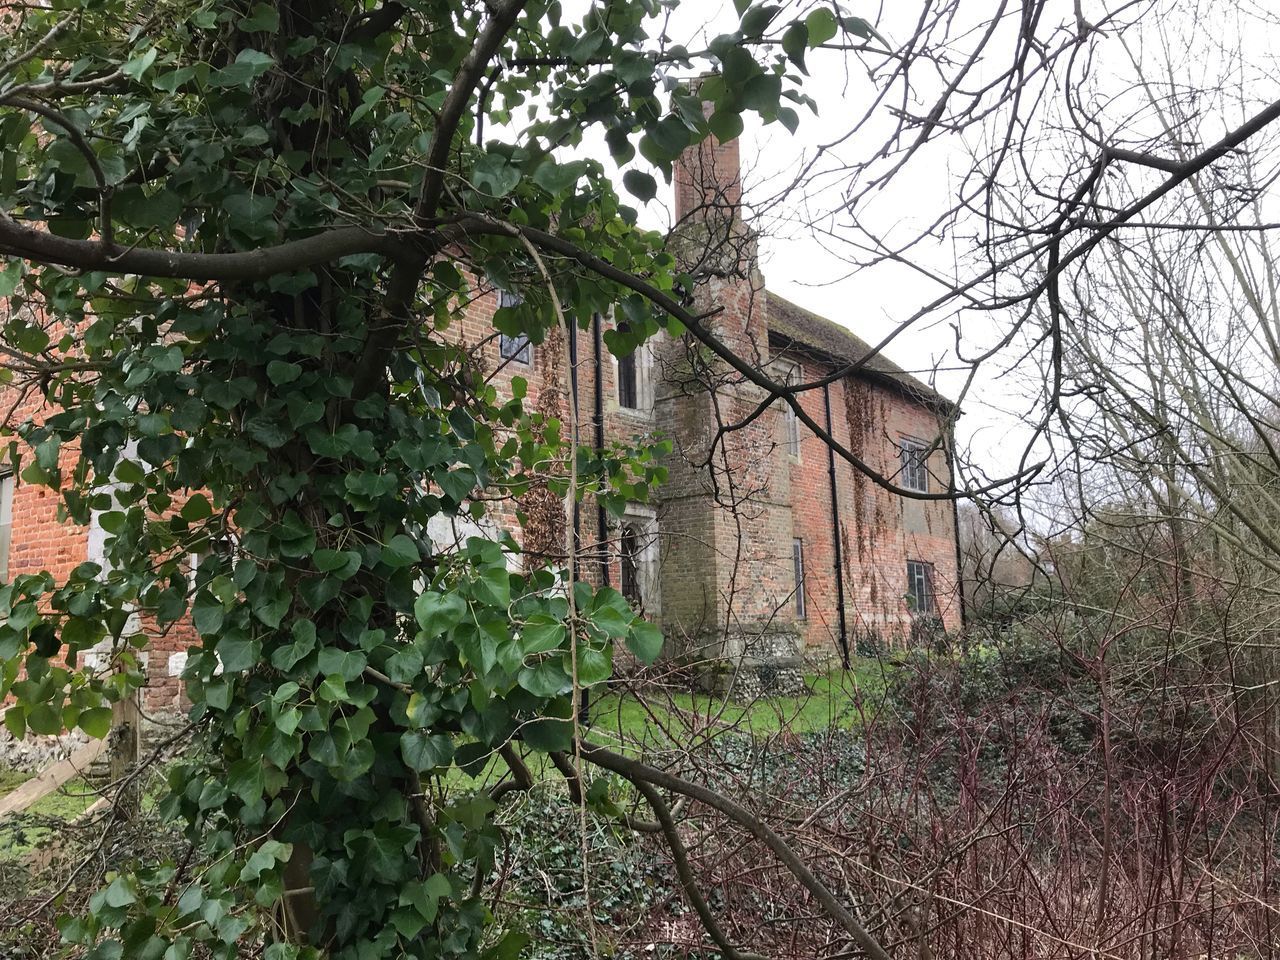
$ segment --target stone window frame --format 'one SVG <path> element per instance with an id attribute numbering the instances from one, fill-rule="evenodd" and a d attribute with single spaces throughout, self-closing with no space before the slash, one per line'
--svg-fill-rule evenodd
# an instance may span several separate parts
<path id="1" fill-rule="evenodd" d="M 628 600 L 637 606 L 638 611 L 651 620 L 659 616 L 661 608 L 661 552 L 659 548 L 660 533 L 656 511 L 652 506 L 636 503 L 626 505 L 617 527 L 616 553 L 619 561 L 619 591 L 626 596 L 628 592 L 626 565 L 628 560 L 624 553 L 624 543 L 629 528 L 637 532 L 641 539 L 636 572 L 639 604 L 635 604 L 635 598 L 627 596 Z"/>
<path id="2" fill-rule="evenodd" d="M 625 357 L 613 356 L 615 390 L 614 394 L 619 410 L 629 415 L 648 417 L 652 416 L 654 409 L 654 357 L 650 344 L 646 341 Z M 631 365 L 634 371 L 634 404 L 626 403 L 623 395 L 622 380 L 623 367 L 627 364 Z"/>
<path id="3" fill-rule="evenodd" d="M 510 335 L 499 332 L 499 353 L 502 360 L 509 363 L 529 368 L 533 368 L 534 350 L 532 343 L 527 334 Z M 519 294 L 497 287 L 497 309 L 517 307 L 523 302 L 523 297 Z"/>
<path id="4" fill-rule="evenodd" d="M 9 570 L 13 525 L 13 509 L 17 480 L 16 475 L 9 465 L 5 464 L 0 470 L 0 583 L 7 583 L 9 579 Z"/>

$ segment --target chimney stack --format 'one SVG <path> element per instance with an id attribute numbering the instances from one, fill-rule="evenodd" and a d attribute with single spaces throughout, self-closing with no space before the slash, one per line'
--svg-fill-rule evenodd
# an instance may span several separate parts
<path id="1" fill-rule="evenodd" d="M 692 216 L 731 222 L 739 219 L 742 195 L 739 143 L 737 138 L 723 143 L 712 135 L 694 147 L 686 149 L 676 161 L 674 174 L 675 184 L 675 217 L 677 224 Z M 712 104 L 706 103 L 703 110 L 710 111 Z"/>

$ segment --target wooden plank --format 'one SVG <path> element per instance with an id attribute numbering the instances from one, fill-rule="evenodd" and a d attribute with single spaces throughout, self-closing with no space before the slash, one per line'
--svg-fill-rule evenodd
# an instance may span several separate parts
<path id="1" fill-rule="evenodd" d="M 131 696 L 118 702 L 113 707 L 112 730 L 106 741 L 111 745 L 108 758 L 110 782 L 115 792 L 114 800 L 118 816 L 128 819 L 136 815 L 140 805 L 140 789 L 136 779 L 128 779 L 135 771 L 139 757 L 140 745 L 141 716 L 136 692 Z"/>
<path id="2" fill-rule="evenodd" d="M 0 798 L 0 817 L 22 811 L 31 805 L 87 771 L 91 764 L 106 750 L 107 740 L 93 740 L 82 746 L 67 758 L 52 764 L 11 792 Z"/>

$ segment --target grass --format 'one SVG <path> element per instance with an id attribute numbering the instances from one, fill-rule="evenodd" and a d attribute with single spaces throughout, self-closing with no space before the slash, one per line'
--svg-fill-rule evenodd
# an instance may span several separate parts
<path id="1" fill-rule="evenodd" d="M 875 714 L 882 701 L 890 666 L 877 659 L 857 659 L 849 671 L 838 670 L 804 676 L 807 692 L 802 695 L 761 697 L 744 703 L 710 693 L 692 693 L 685 687 L 664 689 L 656 685 L 645 685 L 643 696 L 631 691 L 611 691 L 593 698 L 588 738 L 632 756 L 658 754 L 732 734 L 762 738 L 783 734 L 810 734 L 830 730 L 854 730 Z M 474 778 L 455 767 L 448 770 L 442 779 L 449 789 L 470 790 L 490 784 L 508 773 L 506 763 L 495 755 Z M 524 758 L 535 780 L 559 781 L 559 775 L 544 754 L 530 753 Z"/>
<path id="2" fill-rule="evenodd" d="M 0 858 L 13 859 L 25 856 L 56 832 L 56 824 L 47 821 L 70 821 L 81 815 L 99 797 L 82 778 L 77 778 L 37 801 L 19 815 L 0 820 Z M 34 773 L 0 769 L 0 796 L 4 796 L 33 777 Z"/>
<path id="3" fill-rule="evenodd" d="M 672 691 L 641 699 L 629 693 L 610 692 L 592 703 L 592 730 L 597 736 L 604 734 L 625 744 L 646 744 L 658 739 L 677 739 L 688 733 L 713 736 L 732 731 L 761 738 L 784 733 L 803 734 L 835 729 L 852 730 L 877 709 L 885 687 L 886 667 L 876 660 L 859 660 L 847 671 L 838 670 L 804 677 L 807 692 L 799 695 L 759 697 L 747 703 L 728 700 L 719 694 Z"/>

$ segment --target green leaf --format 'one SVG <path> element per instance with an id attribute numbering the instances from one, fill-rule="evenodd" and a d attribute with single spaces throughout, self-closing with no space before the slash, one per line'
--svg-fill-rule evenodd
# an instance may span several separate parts
<path id="1" fill-rule="evenodd" d="M 494 198 L 504 197 L 513 190 L 520 180 L 520 170 L 515 167 L 502 155 L 490 153 L 483 156 L 475 164 L 472 169 L 471 181 L 477 190 Z"/>
<path id="2" fill-rule="evenodd" d="M 558 648 L 565 640 L 567 633 L 564 624 L 549 616 L 537 615 L 528 619 L 521 632 L 521 650 L 524 655 L 528 656 Z"/>
<path id="3" fill-rule="evenodd" d="M 770 117 L 776 113 L 781 95 L 781 78 L 772 74 L 762 74 L 748 80 L 742 92 L 742 102 L 748 109 Z"/>
<path id="4" fill-rule="evenodd" d="M 226 198 L 222 204 L 223 209 L 235 220 L 248 225 L 257 225 L 272 219 L 276 204 L 275 198 L 243 193 L 237 193 Z"/>
<path id="5" fill-rule="evenodd" d="M 247 88 L 255 79 L 268 71 L 275 65 L 275 60 L 270 56 L 254 49 L 245 49 L 240 51 L 233 63 L 210 74 L 209 84 L 214 87 L 238 87 Z"/>
<path id="6" fill-rule="evenodd" d="M 730 142 L 740 136 L 745 128 L 740 114 L 730 111 L 718 111 L 709 118 L 709 127 L 716 138 L 722 143 Z"/>
<path id="7" fill-rule="evenodd" d="M 414 614 L 420 628 L 427 637 L 432 638 L 439 636 L 451 630 L 461 622 L 467 611 L 466 601 L 460 594 L 453 592 L 442 594 L 435 592 L 430 592 L 422 595 L 414 602 Z"/>
<path id="8" fill-rule="evenodd" d="M 580 685 L 589 686 L 607 681 L 612 672 L 612 647 L 601 649 L 587 648 L 580 646 L 578 650 L 577 665 L 577 680 Z M 564 658 L 564 669 L 569 672 L 573 665 L 567 652 Z"/>
<path id="9" fill-rule="evenodd" d="M 385 87 L 375 86 L 366 91 L 363 95 L 361 104 L 353 111 L 349 123 L 355 124 L 369 113 L 377 103 L 382 100 L 386 92 Z"/>
<path id="10" fill-rule="evenodd" d="M 381 554 L 381 562 L 394 569 L 400 569 L 421 562 L 421 556 L 417 543 L 411 538 L 405 534 L 396 534 L 383 548 Z"/>
<path id="11" fill-rule="evenodd" d="M 548 660 L 531 667 L 526 667 L 519 672 L 518 681 L 520 686 L 536 697 L 545 698 L 555 697 L 568 692 L 572 687 L 571 679 L 559 660 Z"/>
<path id="12" fill-rule="evenodd" d="M 624 185 L 629 192 L 643 202 L 648 202 L 656 197 L 657 191 L 657 185 L 655 179 L 649 174 L 636 170 L 629 170 L 624 173 L 623 180 Z"/>
<path id="13" fill-rule="evenodd" d="M 136 81 L 140 81 L 143 75 L 155 61 L 157 56 L 157 51 L 154 46 L 143 52 L 133 57 L 120 68 L 122 73 Z"/>
<path id="14" fill-rule="evenodd" d="M 806 71 L 804 59 L 808 47 L 809 35 L 808 27 L 803 22 L 795 22 L 790 25 L 784 33 L 781 41 L 783 50 L 792 62 L 802 71 Z"/>
<path id="15" fill-rule="evenodd" d="M 838 25 L 836 17 L 832 10 L 826 7 L 820 7 L 810 12 L 805 21 L 805 25 L 808 31 L 808 44 L 810 48 L 814 48 L 831 40 L 837 33 Z"/>
<path id="16" fill-rule="evenodd" d="M 112 718 L 112 710 L 108 707 L 99 707 L 83 710 L 77 720 L 77 726 L 90 736 L 96 739 L 103 739 L 110 733 Z"/>
<path id="17" fill-rule="evenodd" d="M 104 901 L 107 906 L 118 908 L 129 906 L 137 901 L 137 897 L 130 888 L 124 877 L 118 877 L 103 891 Z"/>
<path id="18" fill-rule="evenodd" d="M 632 625 L 626 636 L 626 645 L 637 658 L 646 663 L 652 663 L 657 659 L 661 652 L 664 640 L 661 630 L 655 625 L 642 619 L 636 619 Z"/>
<path id="19" fill-rule="evenodd" d="M 181 516 L 189 522 L 193 522 L 205 519 L 213 515 L 213 509 L 208 499 L 203 493 L 194 493 L 181 508 Z"/>
<path id="20" fill-rule="evenodd" d="M 293 382 L 299 378 L 303 371 L 301 366 L 295 363 L 276 360 L 272 360 L 267 365 L 266 369 L 268 378 L 277 386 Z"/>
<path id="21" fill-rule="evenodd" d="M 445 734 L 431 734 L 421 731 L 407 731 L 400 737 L 401 753 L 406 764 L 415 771 L 424 772 L 446 765 L 453 759 L 453 741 Z"/>
<path id="22" fill-rule="evenodd" d="M 251 9 L 250 15 L 238 21 L 238 27 L 245 32 L 255 32 L 274 33 L 278 31 L 280 23 L 280 18 L 275 6 L 264 3 L 256 3 Z"/>
<path id="23" fill-rule="evenodd" d="M 545 752 L 569 750 L 572 745 L 572 724 L 567 720 L 548 717 L 544 717 L 525 723 L 521 728 L 521 739 L 532 748 Z"/>
<path id="24" fill-rule="evenodd" d="M 182 199 L 170 189 L 163 189 L 148 195 L 140 185 L 126 185 L 117 190 L 112 199 L 112 216 L 131 226 L 144 229 L 168 227 L 176 223 L 182 212 Z"/>

